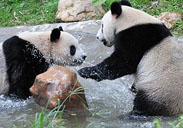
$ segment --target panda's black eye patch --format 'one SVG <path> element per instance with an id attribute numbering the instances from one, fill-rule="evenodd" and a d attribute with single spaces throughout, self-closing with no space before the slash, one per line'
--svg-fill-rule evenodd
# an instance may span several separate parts
<path id="1" fill-rule="evenodd" d="M 76 47 L 73 45 L 71 45 L 70 48 L 70 53 L 73 57 L 75 55 L 76 51 Z"/>

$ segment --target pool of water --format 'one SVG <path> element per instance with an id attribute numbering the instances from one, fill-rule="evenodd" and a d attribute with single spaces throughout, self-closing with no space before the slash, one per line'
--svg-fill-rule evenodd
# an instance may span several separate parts
<path id="1" fill-rule="evenodd" d="M 106 80 L 99 82 L 89 79 L 84 79 L 78 76 L 79 81 L 85 89 L 85 94 L 89 108 L 91 114 L 87 114 L 87 116 L 81 115 L 83 114 L 77 116 L 80 125 L 76 125 L 76 121 L 73 117 L 69 116 L 65 112 L 65 118 L 70 121 L 65 127 L 76 127 L 83 128 L 90 125 L 90 128 L 149 128 L 153 127 L 152 121 L 155 117 L 152 118 L 140 117 L 129 118 L 128 113 L 133 109 L 133 104 L 134 94 L 129 90 L 133 82 L 133 76 L 127 76 L 114 80 Z M 87 59 L 81 66 L 73 67 L 69 67 L 75 72 L 81 68 L 87 66 L 92 66 L 100 62 L 105 58 L 110 55 L 114 48 L 109 48 L 105 47 L 102 43 L 96 40 L 96 34 L 99 27 L 100 21 L 87 21 L 87 22 L 64 24 L 60 24 L 44 25 L 20 27 L 0 28 L 0 42 L 15 34 L 24 31 L 42 31 L 56 27 L 62 25 L 65 30 L 73 34 L 80 42 L 83 48 L 87 55 Z M 30 126 L 35 116 L 35 112 L 41 112 L 42 108 L 34 102 L 33 98 L 28 99 L 20 101 L 21 100 L 10 99 L 4 96 L 0 96 L 0 127 L 10 127 L 13 123 L 17 126 L 26 127 Z M 168 126 L 167 122 L 175 120 L 175 117 L 169 117 L 165 118 L 161 117 L 158 117 L 162 120 L 164 128 Z M 122 119 L 119 119 L 119 115 L 123 117 Z"/>

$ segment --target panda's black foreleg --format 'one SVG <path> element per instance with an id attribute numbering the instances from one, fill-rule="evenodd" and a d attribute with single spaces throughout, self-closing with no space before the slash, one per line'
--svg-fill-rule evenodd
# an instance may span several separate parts
<path id="1" fill-rule="evenodd" d="M 29 72 L 32 70 L 27 70 L 28 68 L 26 65 L 26 63 L 18 61 L 11 61 L 13 62 L 9 65 L 8 66 L 7 70 L 9 81 L 9 92 L 10 96 L 17 96 L 15 97 L 25 99 L 32 94 L 30 93 L 29 88 L 32 86 L 34 77 L 36 77 L 34 76 L 36 75 L 32 76 L 32 72 Z"/>
<path id="2" fill-rule="evenodd" d="M 31 63 L 27 63 L 26 61 L 22 61 L 14 60 L 16 61 L 12 61 L 12 63 L 8 65 L 7 70 L 9 81 L 9 86 L 10 84 L 9 90 L 9 94 L 14 96 L 14 95 L 18 98 L 25 99 L 32 95 L 31 94 L 29 90 L 29 88 L 33 85 L 36 75 L 40 74 L 40 72 L 46 71 L 47 67 L 47 66 L 42 63 L 39 64 L 43 64 L 37 67 L 33 66 L 33 64 Z"/>
<path id="3" fill-rule="evenodd" d="M 134 68 L 121 57 L 119 53 L 115 52 L 111 55 L 111 56 L 107 58 L 102 62 L 96 65 L 97 66 L 90 67 L 86 67 L 79 70 L 78 72 L 80 76 L 86 78 L 90 78 L 99 81 L 107 79 L 112 80 L 121 77 L 125 75 L 134 73 L 136 70 L 136 68 Z"/>

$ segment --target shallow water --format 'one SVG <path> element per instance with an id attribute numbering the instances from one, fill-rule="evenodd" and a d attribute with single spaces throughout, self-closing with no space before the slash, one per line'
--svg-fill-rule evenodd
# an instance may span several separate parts
<path id="1" fill-rule="evenodd" d="M 152 120 L 157 117 L 152 118 L 140 117 L 129 118 L 128 113 L 133 109 L 133 104 L 134 94 L 129 90 L 133 82 L 132 76 L 127 76 L 114 80 L 106 80 L 99 82 L 89 79 L 84 79 L 78 76 L 78 79 L 83 86 L 85 90 L 85 94 L 89 107 L 89 109 L 92 114 L 90 114 L 86 117 L 82 115 L 78 115 L 77 117 L 79 121 L 79 128 L 83 128 L 90 125 L 90 128 L 137 128 L 149 128 L 153 127 Z M 68 67 L 75 71 L 86 66 L 92 66 L 100 62 L 105 58 L 110 55 L 114 48 L 109 48 L 105 47 L 102 43 L 97 41 L 95 36 L 99 27 L 99 22 L 88 21 L 90 22 L 75 23 L 67 24 L 62 24 L 63 28 L 67 31 L 72 33 L 76 38 L 80 40 L 83 48 L 87 55 L 87 59 L 81 66 L 73 67 Z M 0 127 L 10 127 L 13 123 L 17 126 L 26 127 L 30 126 L 34 118 L 36 112 L 41 112 L 41 107 L 37 105 L 32 98 L 24 101 L 19 101 L 10 99 L 0 95 Z M 50 29 L 60 26 L 60 24 L 54 24 L 50 25 L 46 25 L 21 27 L 0 28 L 0 41 L 7 39 L 11 35 L 24 31 L 29 30 L 34 31 L 38 31 Z M 73 117 L 69 116 L 65 112 L 65 117 L 70 121 L 65 127 L 76 127 L 76 121 Z M 175 117 L 167 118 L 158 117 L 163 121 L 163 126 L 167 128 L 167 122 L 175 119 Z M 123 119 L 117 118 L 123 114 Z"/>

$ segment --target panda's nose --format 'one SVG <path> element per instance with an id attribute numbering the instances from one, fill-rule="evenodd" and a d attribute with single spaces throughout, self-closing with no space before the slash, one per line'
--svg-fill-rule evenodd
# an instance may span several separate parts
<path id="1" fill-rule="evenodd" d="M 98 35 L 96 38 L 99 40 L 99 39 Z"/>
<path id="2" fill-rule="evenodd" d="M 84 56 L 83 54 L 82 59 L 85 60 L 87 56 L 85 54 Z"/>

